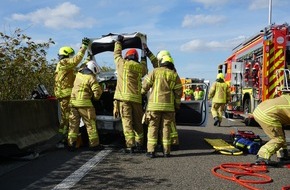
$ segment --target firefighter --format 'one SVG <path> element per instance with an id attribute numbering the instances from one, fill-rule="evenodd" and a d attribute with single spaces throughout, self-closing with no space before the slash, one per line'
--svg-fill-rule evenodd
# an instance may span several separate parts
<path id="1" fill-rule="evenodd" d="M 258 150 L 256 164 L 264 163 L 269 164 L 271 156 L 278 152 L 282 147 L 284 156 L 280 159 L 288 159 L 288 155 L 287 144 L 285 137 L 285 133 L 283 128 L 287 126 L 289 127 L 290 121 L 290 94 L 285 94 L 281 96 L 273 99 L 269 99 L 264 101 L 257 106 L 253 113 L 254 118 L 258 123 L 261 127 L 265 133 L 265 134 L 271 139 Z M 277 158 L 281 156 L 277 154 Z"/>
<path id="2" fill-rule="evenodd" d="M 194 92 L 194 99 L 197 100 L 203 100 L 204 94 L 204 92 L 202 88 L 198 86 L 197 86 Z"/>
<path id="3" fill-rule="evenodd" d="M 247 62 L 245 65 L 244 82 L 245 81 L 247 87 L 249 84 L 250 73 L 251 63 L 249 62 Z"/>
<path id="4" fill-rule="evenodd" d="M 182 86 L 181 81 L 178 75 L 174 70 L 173 59 L 169 56 L 163 56 L 160 62 L 160 67 L 156 68 L 144 78 L 142 86 L 142 94 L 146 94 L 151 88 L 152 90 L 149 96 L 148 101 L 147 109 L 149 122 L 148 126 L 147 145 L 147 156 L 151 158 L 156 157 L 155 151 L 158 141 L 158 133 L 161 129 L 161 135 L 163 150 L 164 157 L 170 157 L 171 147 L 171 137 L 170 135 L 172 126 L 175 125 L 175 110 L 179 108 L 181 100 L 182 92 Z"/>
<path id="5" fill-rule="evenodd" d="M 142 118 L 143 114 L 141 89 L 142 77 L 146 75 L 148 71 L 146 61 L 146 57 L 141 57 L 141 62 L 138 61 L 139 57 L 136 49 L 129 49 L 126 53 L 124 59 L 122 56 L 122 45 L 124 37 L 119 34 L 115 43 L 114 52 L 114 61 L 116 65 L 117 73 L 117 79 L 118 77 L 114 98 L 117 102 L 118 107 L 119 105 L 119 110 L 123 126 L 123 131 L 125 138 L 126 143 L 126 147 L 124 150 L 125 153 L 133 153 L 136 149 L 138 152 L 143 150 L 143 131 Z"/>
<path id="6" fill-rule="evenodd" d="M 172 57 L 169 51 L 165 50 L 162 50 L 158 52 L 156 56 L 150 51 L 146 43 L 143 43 L 143 46 L 146 53 L 146 55 L 150 60 L 154 68 L 156 68 L 160 66 L 160 62 L 163 56 L 168 56 Z M 176 125 L 176 123 L 175 122 L 173 126 L 172 124 L 171 133 L 171 149 L 174 150 L 178 150 L 179 148 L 179 142 L 178 133 Z M 173 64 L 174 68 L 175 73 L 176 71 L 176 69 L 174 65 Z M 145 112 L 145 116 L 146 118 L 146 114 Z"/>
<path id="7" fill-rule="evenodd" d="M 217 76 L 216 82 L 214 82 L 210 89 L 208 98 L 209 100 L 212 99 L 212 105 L 211 109 L 212 115 L 214 119 L 214 126 L 220 126 L 222 119 L 223 111 L 225 106 L 230 100 L 230 89 L 228 85 L 224 82 L 224 76 L 222 73 L 218 73 Z"/>
<path id="8" fill-rule="evenodd" d="M 92 98 L 98 100 L 102 94 L 102 89 L 98 82 L 97 83 L 96 74 L 100 72 L 99 67 L 95 61 L 87 61 L 86 66 L 78 71 L 74 84 L 71 95 L 70 106 L 69 124 L 68 141 L 68 150 L 73 151 L 77 148 L 76 145 L 77 139 L 79 132 L 80 119 L 82 119 L 87 129 L 88 136 L 89 140 L 89 150 L 102 150 L 104 146 L 100 145 L 99 137 L 96 124 L 96 113 L 95 109 L 91 100 Z"/>
<path id="9" fill-rule="evenodd" d="M 189 101 L 194 99 L 194 92 L 191 86 L 192 85 L 186 85 L 186 89 L 184 90 L 185 100 L 185 101 Z"/>
<path id="10" fill-rule="evenodd" d="M 75 81 L 75 70 L 77 66 L 82 60 L 86 51 L 88 45 L 90 41 L 88 38 L 83 38 L 81 48 L 75 56 L 75 52 L 73 48 L 66 46 L 60 48 L 58 53 L 59 61 L 57 64 L 55 72 L 55 80 L 54 91 L 55 95 L 58 100 L 60 105 L 61 115 L 61 119 L 60 123 L 59 132 L 62 138 L 60 142 L 57 145 L 58 148 L 63 148 L 67 141 L 67 136 L 69 120 L 69 105 L 74 79 Z"/>
<path id="11" fill-rule="evenodd" d="M 253 67 L 252 74 L 253 86 L 255 87 L 259 87 L 259 74 L 260 66 L 259 62 L 256 62 Z"/>

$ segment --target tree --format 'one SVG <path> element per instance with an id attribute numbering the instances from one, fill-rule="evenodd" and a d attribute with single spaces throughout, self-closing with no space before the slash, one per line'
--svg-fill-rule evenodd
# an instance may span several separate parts
<path id="1" fill-rule="evenodd" d="M 30 99 L 31 93 L 35 88 L 38 84 L 44 84 L 49 92 L 53 92 L 53 85 L 55 65 L 55 60 L 52 60 L 53 63 L 49 64 L 46 59 L 47 49 L 55 42 L 50 39 L 46 42 L 42 43 L 37 43 L 32 41 L 31 37 L 25 35 L 21 29 L 17 29 L 11 34 L 13 35 L 8 35 L 0 31 L 0 83 L 1 81 L 0 89 L 0 100 L 19 100 Z"/>

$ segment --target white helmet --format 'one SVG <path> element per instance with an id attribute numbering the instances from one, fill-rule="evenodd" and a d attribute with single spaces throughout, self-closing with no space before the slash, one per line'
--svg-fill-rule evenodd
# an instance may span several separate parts
<path id="1" fill-rule="evenodd" d="M 86 64 L 88 69 L 89 69 L 95 74 L 101 73 L 100 72 L 100 68 L 98 64 L 94 61 L 90 60 L 92 61 L 87 62 L 87 64 Z"/>

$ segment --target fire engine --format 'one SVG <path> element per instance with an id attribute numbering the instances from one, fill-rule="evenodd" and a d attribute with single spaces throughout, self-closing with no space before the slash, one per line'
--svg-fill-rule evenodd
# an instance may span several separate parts
<path id="1" fill-rule="evenodd" d="M 232 118 L 236 115 L 245 117 L 246 125 L 249 125 L 253 119 L 251 114 L 257 106 L 262 101 L 280 96 L 283 91 L 289 91 L 288 82 L 289 82 L 290 56 L 290 34 L 289 36 L 290 27 L 286 22 L 285 24 L 279 25 L 272 24 L 260 31 L 259 33 L 248 39 L 233 49 L 232 55 L 229 56 L 223 63 L 218 66 L 218 73 L 224 73 L 225 77 L 225 82 L 228 83 L 231 89 L 231 101 L 228 105 L 225 111 L 225 116 L 228 118 Z"/>

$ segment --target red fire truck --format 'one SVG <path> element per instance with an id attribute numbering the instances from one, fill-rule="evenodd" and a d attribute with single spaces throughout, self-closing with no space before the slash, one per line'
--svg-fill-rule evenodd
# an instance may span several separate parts
<path id="1" fill-rule="evenodd" d="M 223 63 L 218 66 L 218 72 L 224 73 L 226 82 L 230 85 L 231 91 L 231 101 L 228 105 L 225 111 L 225 117 L 232 118 L 236 115 L 244 116 L 246 124 L 250 125 L 251 121 L 251 114 L 259 103 L 267 99 L 274 98 L 281 95 L 283 91 L 290 91 L 288 87 L 290 66 L 290 34 L 289 36 L 290 27 L 287 23 L 280 25 L 273 24 L 263 29 L 259 33 L 248 39 L 233 49 L 233 53 Z"/>

